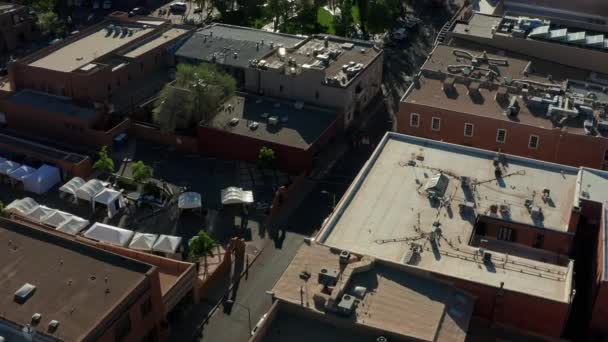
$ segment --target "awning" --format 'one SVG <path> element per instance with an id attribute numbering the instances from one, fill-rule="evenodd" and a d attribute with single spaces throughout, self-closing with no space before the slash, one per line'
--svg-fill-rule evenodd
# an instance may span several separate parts
<path id="1" fill-rule="evenodd" d="M 154 245 L 155 241 L 158 239 L 158 235 L 154 234 L 139 233 L 135 233 L 128 248 L 139 250 L 150 251 Z"/>
<path id="2" fill-rule="evenodd" d="M 59 226 L 66 221 L 67 221 L 73 217 L 71 214 L 57 210 L 53 211 L 47 215 L 41 218 L 41 223 L 48 225 L 55 228 Z"/>
<path id="3" fill-rule="evenodd" d="M 41 205 L 40 205 L 34 209 L 26 214 L 25 217 L 36 222 L 41 222 L 42 218 L 43 218 L 52 213 L 56 211 L 57 210 Z"/>
<path id="4" fill-rule="evenodd" d="M 175 253 L 179 247 L 181 243 L 182 238 L 181 237 L 166 235 L 160 235 L 155 243 L 152 248 L 152 250 L 160 252 L 171 253 Z"/>
<path id="5" fill-rule="evenodd" d="M 59 225 L 56 229 L 58 231 L 72 235 L 76 235 L 77 234 L 84 229 L 89 225 L 89 221 L 79 217 L 73 216 L 73 217 Z"/>
<path id="6" fill-rule="evenodd" d="M 8 160 L 6 160 L 2 163 L 0 163 L 0 174 L 5 175 L 7 175 L 12 171 L 20 167 L 22 165 L 21 164 Z"/>
<path id="7" fill-rule="evenodd" d="M 121 193 L 118 191 L 111 189 L 105 188 L 100 192 L 96 195 L 94 197 L 94 202 L 106 205 L 110 204 L 121 197 Z"/>
<path id="8" fill-rule="evenodd" d="M 105 188 L 104 184 L 100 181 L 96 179 L 91 179 L 83 185 L 76 190 L 76 194 L 77 198 L 88 201 L 92 201 L 95 196 L 99 193 Z"/>
<path id="9" fill-rule="evenodd" d="M 107 243 L 124 247 L 128 245 L 130 241 L 134 234 L 134 232 L 129 230 L 116 227 L 96 222 L 83 234 L 87 238 Z"/>
<path id="10" fill-rule="evenodd" d="M 237 187 L 229 187 L 221 190 L 221 200 L 223 205 L 232 204 L 253 203 L 254 200 L 252 191 L 247 191 Z"/>
<path id="11" fill-rule="evenodd" d="M 26 198 L 15 200 L 8 205 L 5 209 L 8 212 L 13 212 L 21 215 L 25 215 L 39 206 L 39 205 L 33 198 L 26 197 Z"/>
<path id="12" fill-rule="evenodd" d="M 62 192 L 64 192 L 73 195 L 75 195 L 77 190 L 85 184 L 85 182 L 82 178 L 78 177 L 75 177 L 63 185 L 58 189 Z"/>
<path id="13" fill-rule="evenodd" d="M 8 175 L 10 178 L 18 181 L 22 181 L 29 175 L 35 172 L 37 170 L 33 168 L 25 165 L 23 165 L 9 172 Z"/>
<path id="14" fill-rule="evenodd" d="M 178 208 L 181 209 L 192 209 L 201 208 L 202 206 L 202 200 L 201 195 L 200 193 L 192 192 L 185 192 L 180 195 L 178 199 Z"/>
<path id="15" fill-rule="evenodd" d="M 48 191 L 60 182 L 60 172 L 58 168 L 48 165 L 43 165 L 38 169 L 34 172 L 26 176 L 23 180 L 25 190 L 31 192 L 38 194 L 42 194 Z"/>

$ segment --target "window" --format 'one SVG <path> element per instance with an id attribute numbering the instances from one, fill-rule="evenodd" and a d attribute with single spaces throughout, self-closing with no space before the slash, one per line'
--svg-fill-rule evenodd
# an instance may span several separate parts
<path id="1" fill-rule="evenodd" d="M 472 137 L 474 133 L 474 125 L 471 123 L 465 123 L 464 126 L 464 136 L 468 137 Z"/>
<path id="2" fill-rule="evenodd" d="M 158 63 L 159 54 L 156 54 L 154 60 L 155 60 L 155 64 L 159 64 Z"/>
<path id="3" fill-rule="evenodd" d="M 283 91 L 283 85 L 280 85 L 279 90 L 282 94 Z"/>
<path id="4" fill-rule="evenodd" d="M 499 240 L 514 242 L 516 238 L 515 237 L 515 233 L 512 228 L 504 227 L 499 227 L 497 238 Z"/>
<path id="5" fill-rule="evenodd" d="M 544 235 L 539 233 L 540 234 L 537 234 L 535 241 L 533 244 L 533 247 L 536 248 L 542 248 L 544 240 Z"/>
<path id="6" fill-rule="evenodd" d="M 128 336 L 131 330 L 131 321 L 129 316 L 128 314 L 118 322 L 115 329 L 116 331 L 115 336 L 115 340 L 117 341 L 121 341 L 126 337 Z"/>
<path id="7" fill-rule="evenodd" d="M 142 62 L 140 62 L 140 70 L 143 71 L 144 69 L 144 63 Z"/>
<path id="8" fill-rule="evenodd" d="M 608 161 L 608 150 L 606 150 L 604 154 L 604 161 Z"/>
<path id="9" fill-rule="evenodd" d="M 152 310 L 152 306 L 151 297 L 149 297 L 142 303 L 141 307 L 141 311 L 142 317 L 146 317 Z"/>
<path id="10" fill-rule="evenodd" d="M 499 143 L 505 143 L 506 139 L 507 131 L 504 129 L 499 129 L 497 130 L 497 134 L 496 141 Z"/>
<path id="11" fill-rule="evenodd" d="M 419 127 L 420 118 L 419 114 L 415 113 L 411 113 L 410 120 L 410 126 L 413 127 Z"/>
<path id="12" fill-rule="evenodd" d="M 318 99 L 319 99 L 319 91 L 316 91 L 315 94 L 315 98 Z"/>
<path id="13" fill-rule="evenodd" d="M 528 147 L 531 149 L 537 149 L 538 147 L 539 141 L 539 137 L 535 135 L 530 135 Z"/>
<path id="14" fill-rule="evenodd" d="M 112 92 L 111 91 L 112 88 L 110 83 L 108 83 L 107 88 L 108 92 Z"/>
<path id="15" fill-rule="evenodd" d="M 431 125 L 431 129 L 434 131 L 439 131 L 440 129 L 441 123 L 441 119 L 437 117 L 433 117 L 432 120 Z"/>

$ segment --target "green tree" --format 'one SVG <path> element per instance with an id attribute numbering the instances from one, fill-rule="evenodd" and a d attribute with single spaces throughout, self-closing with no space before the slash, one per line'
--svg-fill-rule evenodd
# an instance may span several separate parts
<path id="1" fill-rule="evenodd" d="M 199 22 L 203 24 L 209 22 L 212 17 L 213 12 L 214 8 L 214 0 L 194 0 L 193 2 L 196 6 L 198 9 Z"/>
<path id="2" fill-rule="evenodd" d="M 152 177 L 152 168 L 144 163 L 143 161 L 137 161 L 131 165 L 132 172 L 133 178 L 134 181 L 140 183 L 144 183 Z"/>
<path id="3" fill-rule="evenodd" d="M 189 245 L 190 255 L 194 258 L 199 258 L 207 255 L 211 255 L 213 248 L 217 246 L 217 242 L 210 237 L 204 230 L 200 230 L 198 235 L 191 239 Z"/>
<path id="4" fill-rule="evenodd" d="M 58 14 L 59 4 L 56 0 L 36 0 L 31 2 L 31 6 L 38 14 L 38 26 L 44 33 L 48 33 L 54 36 L 64 36 L 67 29 L 64 21 L 62 21 Z"/>
<path id="5" fill-rule="evenodd" d="M 276 33 L 279 29 L 279 25 L 285 26 L 286 21 L 288 20 L 290 15 L 293 11 L 291 4 L 288 0 L 269 0 L 267 3 L 267 9 L 273 21 L 273 29 Z"/>
<path id="6" fill-rule="evenodd" d="M 258 156 L 258 162 L 257 162 L 259 167 L 264 169 L 273 167 L 276 159 L 276 155 L 274 150 L 265 146 L 263 146 L 260 150 Z"/>
<path id="7" fill-rule="evenodd" d="M 98 154 L 99 159 L 94 163 L 93 168 L 94 169 L 101 172 L 109 173 L 113 173 L 115 169 L 114 161 L 113 161 L 108 152 L 107 146 L 103 146 Z"/>
<path id="8" fill-rule="evenodd" d="M 350 36 L 351 27 L 353 22 L 352 11 L 352 0 L 341 0 L 339 3 L 340 15 L 335 16 L 334 23 L 334 27 L 337 35 L 342 36 Z"/>
<path id="9" fill-rule="evenodd" d="M 367 28 L 370 33 L 381 33 L 392 26 L 392 25 L 399 16 L 401 11 L 401 5 L 399 0 L 369 0 L 366 16 Z"/>
<path id="10" fill-rule="evenodd" d="M 366 24 L 367 18 L 367 14 L 368 0 L 357 0 L 357 4 L 359 12 L 359 16 L 361 27 L 362 32 L 366 32 L 367 28 L 367 22 Z"/>

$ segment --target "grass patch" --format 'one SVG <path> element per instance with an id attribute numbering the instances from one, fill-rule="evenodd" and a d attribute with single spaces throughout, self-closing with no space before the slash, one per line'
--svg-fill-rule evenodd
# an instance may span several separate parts
<path id="1" fill-rule="evenodd" d="M 334 19 L 330 12 L 329 12 L 323 8 L 319 8 L 318 13 L 318 24 L 324 29 L 326 33 L 333 34 L 335 34 L 334 21 Z"/>

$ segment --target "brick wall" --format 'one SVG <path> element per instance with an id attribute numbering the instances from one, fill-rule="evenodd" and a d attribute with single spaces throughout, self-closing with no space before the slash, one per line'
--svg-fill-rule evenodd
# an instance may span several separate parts
<path id="1" fill-rule="evenodd" d="M 172 146 L 181 151 L 189 153 L 197 153 L 199 149 L 198 139 L 195 137 L 177 135 L 173 133 L 163 132 L 159 129 L 155 127 L 141 124 L 139 123 L 134 123 L 131 128 L 130 133 L 136 137 L 142 139 L 165 145 Z"/>

